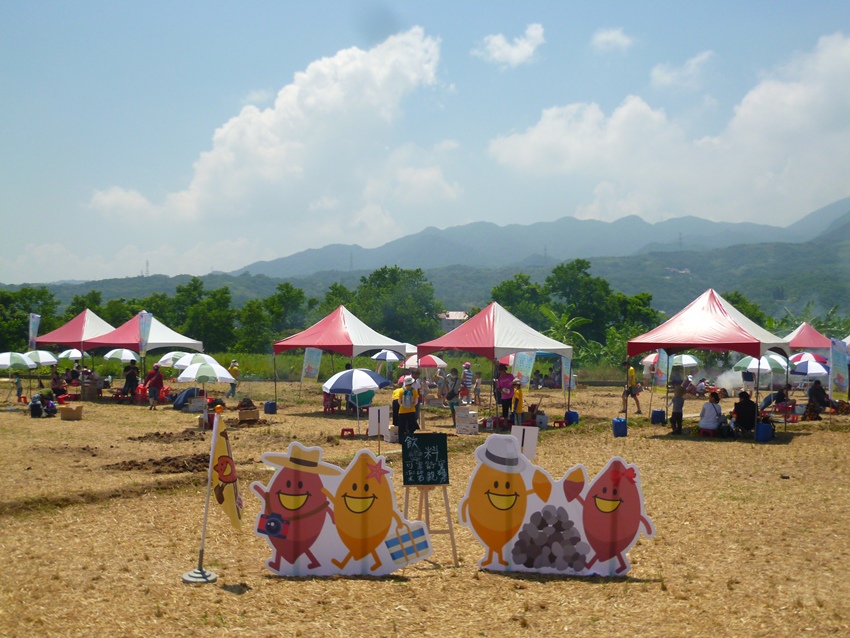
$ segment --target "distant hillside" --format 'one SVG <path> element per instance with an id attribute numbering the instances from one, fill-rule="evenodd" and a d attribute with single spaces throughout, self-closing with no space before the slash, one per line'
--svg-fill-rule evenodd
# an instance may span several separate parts
<path id="1" fill-rule="evenodd" d="M 233 272 L 235 276 L 248 273 L 279 277 L 302 277 L 325 271 L 371 271 L 387 264 L 400 264 L 407 268 L 433 269 L 456 264 L 488 269 L 501 267 L 506 263 L 534 263 L 543 266 L 577 258 L 620 257 L 653 252 L 703 250 L 741 244 L 782 242 L 799 243 L 811 240 L 850 213 L 850 198 L 846 198 L 809 214 L 797 223 L 785 228 L 765 224 L 714 222 L 694 217 L 682 217 L 651 224 L 636 216 L 629 216 L 610 222 L 565 217 L 552 222 L 540 222 L 527 225 L 514 224 L 502 227 L 484 221 L 440 230 L 432 227 L 415 234 L 391 241 L 377 248 L 367 249 L 357 245 L 336 244 L 317 249 L 311 249 L 270 261 L 255 262 Z"/>
<path id="2" fill-rule="evenodd" d="M 581 256 L 591 260 L 591 273 L 609 281 L 614 289 L 630 295 L 649 291 L 655 308 L 672 315 L 710 286 L 721 292 L 736 289 L 774 316 L 782 316 L 785 307 L 797 313 L 812 299 L 819 313 L 838 304 L 840 314 L 850 314 L 850 197 L 818 210 L 786 229 L 752 224 L 714 224 L 694 217 L 650 225 L 633 216 L 610 224 L 565 218 L 557 222 L 510 227 L 514 245 L 529 246 L 528 253 L 519 257 L 509 244 L 500 245 L 502 229 L 490 223 L 471 224 L 451 233 L 430 229 L 375 249 L 383 256 L 376 266 L 360 267 L 350 254 L 373 257 L 375 253 L 356 247 L 339 246 L 303 253 L 269 263 L 276 267 L 287 260 L 300 260 L 304 269 L 311 258 L 319 268 L 307 275 L 278 277 L 243 272 L 239 275 L 216 273 L 200 277 L 208 290 L 229 285 L 235 307 L 241 307 L 248 299 L 268 297 L 283 280 L 303 290 L 308 297 L 321 298 L 332 283 L 340 283 L 354 290 L 361 277 L 386 264 L 398 264 L 405 268 L 421 267 L 434 287 L 437 298 L 448 309 L 464 309 L 489 303 L 492 287 L 521 271 L 537 282 L 543 282 L 555 264 Z M 191 276 L 156 276 L 46 285 L 63 305 L 93 289 L 101 291 L 104 301 L 115 298 L 143 298 L 153 293 L 174 294 L 177 285 L 186 284 Z M 595 236 L 599 245 L 634 248 L 648 227 L 656 238 L 662 233 L 676 238 L 662 245 L 648 243 L 622 256 L 587 256 L 582 253 L 596 251 L 575 239 L 568 242 L 578 254 L 556 259 L 556 231 L 565 227 L 582 230 L 584 237 Z M 414 249 L 418 242 L 429 241 L 432 234 L 434 250 Z M 323 262 L 322 251 L 332 248 L 339 257 Z M 687 248 L 686 233 L 702 250 Z M 794 242 L 776 239 L 793 235 Z M 22 286 L 0 286 L 15 291 Z M 681 232 L 683 250 L 678 249 Z"/>

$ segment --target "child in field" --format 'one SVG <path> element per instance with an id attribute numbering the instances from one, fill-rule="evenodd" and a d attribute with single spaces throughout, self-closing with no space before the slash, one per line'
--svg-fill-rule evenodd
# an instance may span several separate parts
<path id="1" fill-rule="evenodd" d="M 21 381 L 20 374 L 16 372 L 15 375 L 14 381 L 16 392 L 16 398 L 19 403 L 22 395 L 22 385 Z"/>
<path id="2" fill-rule="evenodd" d="M 513 395 L 511 407 L 511 420 L 516 425 L 521 425 L 522 415 L 524 408 L 523 393 L 521 379 L 516 378 L 512 381 L 513 391 Z"/>
<path id="3" fill-rule="evenodd" d="M 481 372 L 476 372 L 473 383 L 473 391 L 474 403 L 477 407 L 481 405 L 481 387 L 482 377 Z"/>
<path id="4" fill-rule="evenodd" d="M 685 388 L 681 385 L 679 385 L 674 387 L 674 393 L 669 405 L 672 406 L 671 416 L 670 417 L 670 424 L 672 428 L 672 434 L 682 434 L 683 411 L 685 400 Z"/>

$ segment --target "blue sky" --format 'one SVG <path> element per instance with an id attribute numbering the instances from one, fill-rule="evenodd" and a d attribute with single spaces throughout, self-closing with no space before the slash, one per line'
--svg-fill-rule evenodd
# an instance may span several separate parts
<path id="1" fill-rule="evenodd" d="M 846 2 L 260 2 L 45 2 L 0 4 L 0 216 L 8 237 L 0 256 L 0 282 L 12 283 L 136 276 L 150 263 L 151 274 L 205 274 L 337 242 L 372 247 L 431 226 L 445 228 L 476 221 L 526 224 L 569 216 L 610 220 L 634 213 L 650 222 L 686 215 L 784 226 L 850 193 L 850 7 Z"/>

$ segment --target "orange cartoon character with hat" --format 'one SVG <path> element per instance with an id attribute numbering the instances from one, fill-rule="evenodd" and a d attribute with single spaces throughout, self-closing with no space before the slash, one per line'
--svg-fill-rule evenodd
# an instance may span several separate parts
<path id="1" fill-rule="evenodd" d="M 311 549 L 321 534 L 327 517 L 333 523 L 334 515 L 324 491 L 322 476 L 333 476 L 341 474 L 340 468 L 321 461 L 321 448 L 315 447 L 307 448 L 296 442 L 292 442 L 286 454 L 266 453 L 261 456 L 263 462 L 278 468 L 267 487 L 258 482 L 251 483 L 251 488 L 263 502 L 263 508 L 258 517 L 256 531 L 257 535 L 265 537 L 274 551 L 274 557 L 265 563 L 272 572 L 281 573 L 281 558 L 294 567 L 300 556 L 304 555 L 309 561 L 307 569 L 319 568 L 321 564 Z"/>
<path id="2" fill-rule="evenodd" d="M 551 494 L 552 484 L 545 472 L 535 468 L 532 479 L 532 488 L 528 489 L 523 475 L 534 468 L 521 453 L 518 440 L 514 436 L 494 434 L 488 437 L 483 445 L 476 448 L 477 465 L 469 482 L 466 493 L 459 506 L 459 519 L 462 524 L 470 527 L 477 538 L 486 547 L 486 554 L 479 563 L 480 567 L 492 566 L 495 560 L 497 567 L 508 568 L 508 563 L 503 556 L 504 548 L 517 533 L 524 521 L 529 497 L 532 493 L 545 502 Z"/>

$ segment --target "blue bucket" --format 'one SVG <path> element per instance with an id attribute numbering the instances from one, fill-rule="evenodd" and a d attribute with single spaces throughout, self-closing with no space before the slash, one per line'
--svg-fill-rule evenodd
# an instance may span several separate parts
<path id="1" fill-rule="evenodd" d="M 755 433 L 755 442 L 762 443 L 768 442 L 774 438 L 774 434 L 773 427 L 771 423 L 760 422 L 756 424 Z"/>
<path id="2" fill-rule="evenodd" d="M 569 410 L 565 412 L 565 420 L 567 425 L 579 424 L 579 416 L 578 412 Z"/>
<path id="3" fill-rule="evenodd" d="M 665 410 L 661 409 L 652 410 L 651 415 L 651 424 L 662 424 L 666 423 L 666 414 Z"/>
<path id="4" fill-rule="evenodd" d="M 264 403 L 264 414 L 277 414 L 277 405 L 275 401 L 268 401 Z"/>
<path id="5" fill-rule="evenodd" d="M 614 418 L 612 422 L 613 433 L 614 437 L 623 437 L 627 436 L 627 422 L 625 418 Z"/>

